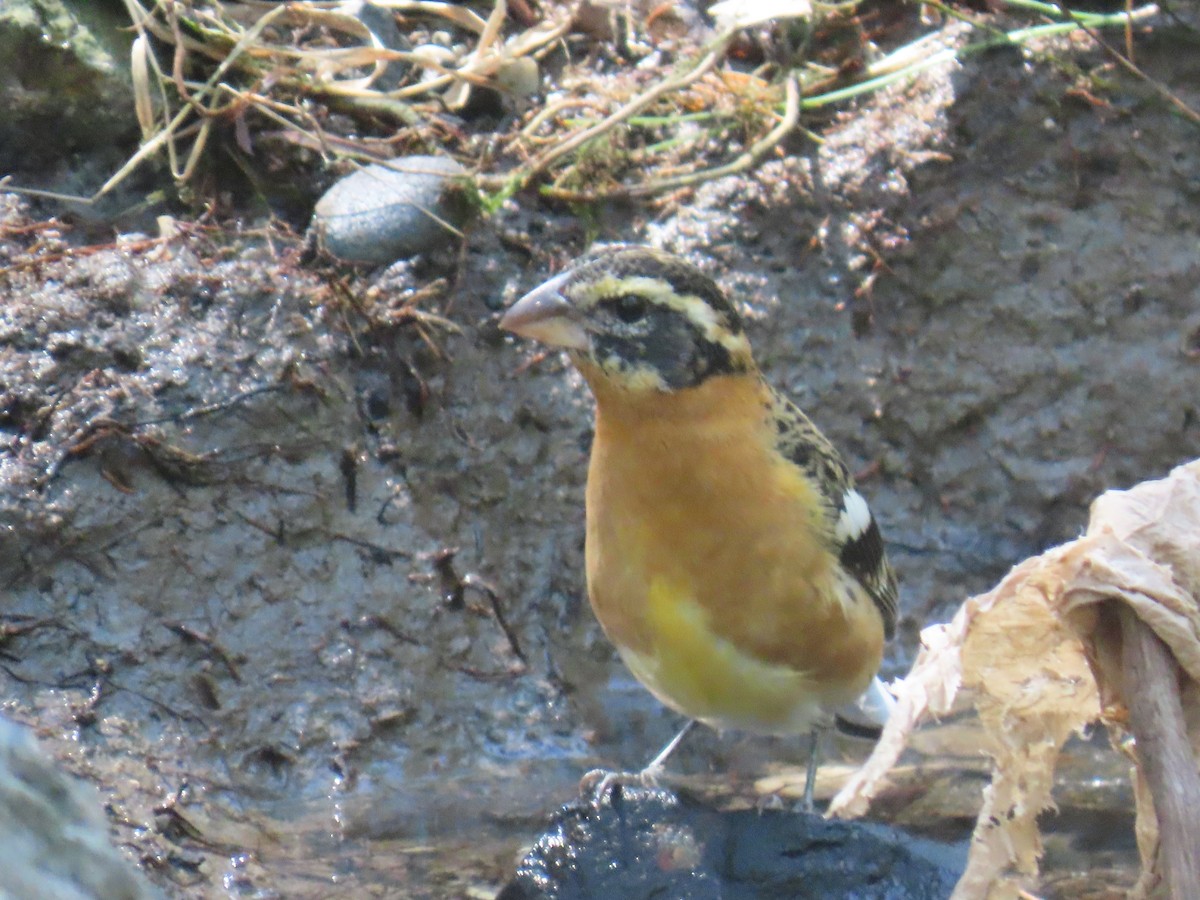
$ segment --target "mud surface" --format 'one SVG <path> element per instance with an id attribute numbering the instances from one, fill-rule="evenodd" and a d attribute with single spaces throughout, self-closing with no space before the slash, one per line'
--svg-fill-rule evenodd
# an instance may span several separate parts
<path id="1" fill-rule="evenodd" d="M 61 762 L 100 785 L 116 840 L 173 896 L 464 896 L 495 891 L 549 812 L 571 797 L 578 775 L 596 763 L 633 767 L 649 757 L 678 724 L 630 680 L 590 616 L 582 590 L 582 491 L 591 412 L 578 379 L 557 357 L 535 359 L 495 329 L 496 310 L 582 248 L 582 227 L 565 213 L 522 196 L 444 257 L 355 278 L 300 264 L 299 241 L 273 232 L 188 229 L 166 241 L 136 236 L 80 254 L 22 200 L 0 197 L 0 581 L 5 587 L 0 652 L 5 715 L 31 725 Z M 1200 446 L 1200 155 L 1194 126 L 1149 87 L 1084 54 L 1071 63 L 1105 77 L 1104 95 L 1080 88 L 1079 71 L 1001 51 L 871 97 L 828 129 L 822 146 L 799 141 L 752 176 L 705 185 L 680 210 L 607 209 L 599 223 L 600 239 L 648 241 L 694 258 L 744 302 L 760 362 L 844 450 L 880 520 L 902 582 L 904 619 L 886 671 L 906 669 L 919 630 L 1032 552 L 1077 535 L 1096 493 L 1161 476 Z M 1064 775 L 1065 806 L 1049 860 L 1048 893 L 1071 897 L 1135 878 L 1122 765 L 1086 745 Z M 803 742 L 697 739 L 676 765 L 741 790 L 767 759 L 803 763 Z M 982 783 L 969 766 L 920 814 L 936 778 L 883 805 L 890 817 L 961 837 Z M 1200 61 L 1188 36 L 1166 29 L 1140 43 L 1139 64 L 1193 107 L 1200 106 Z M 1099 769 L 1117 785 L 1094 806 L 1073 791 Z M 1104 881 L 1080 886 L 1073 873 L 1090 869 Z"/>

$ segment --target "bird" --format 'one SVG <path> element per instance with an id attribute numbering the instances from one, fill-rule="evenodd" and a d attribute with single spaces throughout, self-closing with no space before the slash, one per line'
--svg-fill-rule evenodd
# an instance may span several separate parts
<path id="1" fill-rule="evenodd" d="M 594 396 L 594 426 L 585 493 L 585 573 L 590 606 L 630 672 L 663 704 L 687 718 L 688 724 L 641 773 L 652 780 L 696 720 L 716 729 L 812 737 L 803 802 L 812 811 L 819 732 L 835 722 L 851 732 L 878 734 L 893 701 L 878 677 L 885 645 L 895 632 L 899 592 L 877 523 L 839 452 L 801 409 L 770 385 L 756 364 L 738 309 L 711 278 L 682 258 L 645 246 L 619 245 L 594 251 L 519 299 L 498 322 L 501 329 L 565 352 Z"/>

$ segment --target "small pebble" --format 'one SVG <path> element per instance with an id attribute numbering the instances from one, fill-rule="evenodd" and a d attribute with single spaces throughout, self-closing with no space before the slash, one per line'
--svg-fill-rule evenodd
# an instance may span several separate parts
<path id="1" fill-rule="evenodd" d="M 466 193 L 467 185 L 458 181 L 467 172 L 459 163 L 447 157 L 411 156 L 365 167 L 340 180 L 325 193 L 316 205 L 310 229 L 310 237 L 323 252 L 345 262 L 381 265 L 408 258 L 451 241 L 468 218 L 472 207 Z"/>

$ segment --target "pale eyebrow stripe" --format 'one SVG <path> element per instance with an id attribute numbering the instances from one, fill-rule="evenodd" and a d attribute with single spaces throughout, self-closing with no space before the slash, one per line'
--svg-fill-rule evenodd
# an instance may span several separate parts
<path id="1" fill-rule="evenodd" d="M 751 354 L 750 343 L 743 333 L 734 334 L 724 327 L 718 315 L 707 302 L 695 294 L 678 294 L 667 280 L 646 276 L 636 276 L 620 278 L 609 275 L 587 286 L 586 299 L 593 304 L 627 293 L 635 292 L 643 295 L 652 302 L 657 302 L 682 313 L 700 328 L 705 338 L 724 347 L 736 358 L 747 360 Z"/>

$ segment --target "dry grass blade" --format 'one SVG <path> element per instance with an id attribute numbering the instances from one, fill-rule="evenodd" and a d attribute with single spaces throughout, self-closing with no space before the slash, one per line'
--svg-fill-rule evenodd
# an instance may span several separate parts
<path id="1" fill-rule="evenodd" d="M 177 184 L 193 178 L 219 118 L 234 123 L 241 149 L 251 151 L 251 129 L 263 120 L 283 127 L 271 137 L 336 156 L 374 159 L 412 146 L 462 155 L 467 130 L 444 114 L 464 109 L 477 88 L 490 88 L 501 96 L 529 98 L 541 79 L 536 61 L 568 38 L 575 11 L 573 3 L 544 4 L 541 20 L 514 29 L 505 0 L 492 0 L 486 19 L 470 7 L 432 0 L 374 0 L 370 17 L 348 2 L 301 3 L 123 0 L 136 34 L 132 59 L 134 100 L 144 144 L 91 199 L 105 195 L 151 157 L 164 152 Z M 741 73 L 725 54 L 737 31 L 730 27 L 704 47 L 683 40 L 663 48 L 681 62 L 673 73 L 657 72 L 643 64 L 598 73 L 594 59 L 566 64 L 547 103 L 493 141 L 476 144 L 479 156 L 501 150 L 514 162 L 504 175 L 479 177 L 488 209 L 522 188 L 542 182 L 545 195 L 570 202 L 660 196 L 754 168 L 797 128 L 802 111 L 848 101 L 997 45 L 1023 45 L 1083 28 L 1095 38 L 1097 30 L 1143 23 L 1159 12 L 1152 4 L 1116 13 L 1077 13 L 1043 0 L 999 0 L 1007 12 L 1038 17 L 1039 24 L 1004 31 L 996 11 L 980 17 L 928 0 L 945 15 L 970 19 L 984 39 L 948 47 L 945 31 L 920 37 L 876 60 L 852 59 L 853 67 L 828 56 L 797 63 L 769 62 L 766 75 Z M 757 4 L 725 3 L 743 22 L 810 13 L 808 31 L 815 36 L 862 31 L 855 4 L 783 0 Z M 402 126 L 387 137 L 326 135 L 305 101 L 313 96 L 365 123 L 369 135 L 383 120 Z M 1200 122 L 1200 115 L 1156 82 L 1146 78 L 1189 119 Z M 171 66 L 156 60 L 155 48 L 167 45 Z M 212 60 L 215 64 L 203 82 L 189 79 Z M 1145 79 L 1126 54 L 1119 63 Z"/>
<path id="2" fill-rule="evenodd" d="M 544 188 L 544 193 L 554 199 L 570 202 L 592 202 L 600 199 L 649 197 L 696 186 L 705 182 L 751 170 L 784 141 L 797 127 L 801 108 L 800 87 L 793 73 L 785 81 L 785 109 L 776 126 L 766 135 L 733 160 L 725 164 L 672 176 L 650 179 L 635 185 L 603 191 L 575 191 L 554 187 Z"/>
<path id="3" fill-rule="evenodd" d="M 694 67 L 680 75 L 667 80 L 640 94 L 598 123 L 576 133 L 551 149 L 545 151 L 533 160 L 526 169 L 526 181 L 531 180 L 551 167 L 555 162 L 572 153 L 590 141 L 610 131 L 615 127 L 636 115 L 662 97 L 680 90 L 694 83 L 713 69 L 723 59 L 729 38 L 726 37 L 704 55 Z"/>
<path id="4" fill-rule="evenodd" d="M 413 0 L 377 0 L 375 5 L 395 11 L 439 17 L 449 22 L 482 35 L 487 26 L 487 22 L 471 9 L 451 3 Z"/>

